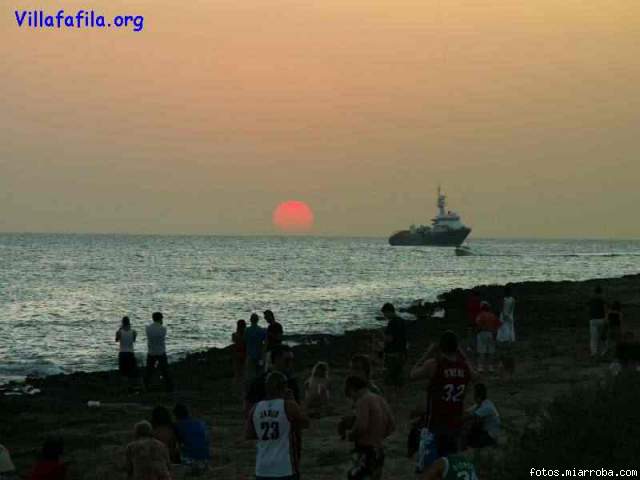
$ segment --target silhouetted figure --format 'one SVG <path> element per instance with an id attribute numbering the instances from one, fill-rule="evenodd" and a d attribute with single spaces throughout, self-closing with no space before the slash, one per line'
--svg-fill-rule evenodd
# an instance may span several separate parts
<path id="1" fill-rule="evenodd" d="M 271 361 L 270 352 L 275 346 L 281 344 L 283 339 L 283 328 L 281 324 L 275 320 L 275 316 L 271 310 L 266 310 L 263 314 L 268 325 L 267 328 L 267 335 L 265 344 L 266 354 L 265 358 L 267 369 Z"/>
<path id="2" fill-rule="evenodd" d="M 166 390 L 173 391 L 173 384 L 169 372 L 168 361 L 166 351 L 166 339 L 167 331 L 165 326 L 163 326 L 163 314 L 160 312 L 154 312 L 152 316 L 153 322 L 146 326 L 146 331 L 148 346 L 147 362 L 144 380 L 145 386 L 148 390 L 155 368 L 159 368 L 164 381 Z"/>
<path id="3" fill-rule="evenodd" d="M 407 351 L 406 328 L 404 320 L 396 314 L 394 306 L 390 303 L 385 303 L 381 310 L 384 316 L 389 321 L 385 330 L 385 346 L 384 350 L 385 368 L 385 384 L 391 387 L 391 391 L 396 395 L 401 387 L 404 385 L 405 377 L 404 367 L 407 357 Z"/>
<path id="4" fill-rule="evenodd" d="M 115 341 L 119 343 L 119 352 L 118 359 L 119 371 L 121 375 L 129 379 L 131 389 L 134 380 L 138 375 L 137 361 L 135 355 L 135 350 L 134 346 L 137 338 L 137 334 L 136 330 L 132 329 L 129 317 L 125 315 L 122 319 L 120 328 L 116 331 Z"/>
<path id="5" fill-rule="evenodd" d="M 246 330 L 244 335 L 247 355 L 247 360 L 248 380 L 251 381 L 256 377 L 262 374 L 264 370 L 264 352 L 266 336 L 266 330 L 258 325 L 259 317 L 256 313 L 252 313 L 250 319 L 250 325 Z"/>
<path id="6" fill-rule="evenodd" d="M 606 336 L 604 333 L 606 314 L 606 303 L 604 299 L 602 289 L 600 286 L 596 286 L 594 290 L 594 294 L 589 302 L 590 320 L 590 349 L 591 357 L 594 358 L 605 353 L 606 351 Z"/>
<path id="7" fill-rule="evenodd" d="M 234 374 L 234 382 L 236 386 L 240 385 L 244 382 L 247 352 L 245 340 L 245 334 L 247 329 L 246 320 L 238 320 L 237 322 L 236 331 L 232 334 L 233 350 Z"/>
<path id="8" fill-rule="evenodd" d="M 48 437 L 45 441 L 42 447 L 40 458 L 34 467 L 29 477 L 29 480 L 65 480 L 67 476 L 68 467 L 67 463 L 62 461 L 61 458 L 64 452 L 64 444 L 62 438 L 58 437 Z"/>

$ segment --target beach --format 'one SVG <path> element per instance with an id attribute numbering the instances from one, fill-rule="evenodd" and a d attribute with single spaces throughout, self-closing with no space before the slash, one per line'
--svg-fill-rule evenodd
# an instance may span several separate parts
<path id="1" fill-rule="evenodd" d="M 233 479 L 252 478 L 255 454 L 253 442 L 244 440 L 242 401 L 232 385 L 232 350 L 228 347 L 189 355 L 170 366 L 176 389 L 175 393 L 152 392 L 129 394 L 117 371 L 69 374 L 28 380 L 28 384 L 41 391 L 35 395 L 0 396 L 0 443 L 9 448 L 19 473 L 27 475 L 45 436 L 55 432 L 65 439 L 65 458 L 71 461 L 71 478 L 108 479 L 124 478 L 124 447 L 132 438 L 132 426 L 136 421 L 149 418 L 151 410 L 157 404 L 171 407 L 177 402 L 188 404 L 194 416 L 204 419 L 212 428 L 213 470 L 200 478 Z M 546 404 L 575 385 L 596 382 L 608 374 L 608 361 L 594 362 L 589 359 L 587 302 L 595 286 L 602 285 L 607 301 L 619 300 L 623 305 L 625 318 L 624 329 L 638 332 L 640 325 L 640 275 L 628 275 L 623 277 L 583 281 L 535 282 L 512 283 L 516 303 L 516 373 L 511 381 L 504 381 L 496 374 L 484 374 L 482 378 L 501 415 L 504 428 L 502 443 L 512 443 Z M 332 409 L 329 415 L 312 420 L 311 427 L 304 432 L 301 471 L 304 479 L 343 479 L 350 463 L 350 444 L 339 439 L 335 429 L 340 416 L 349 412 L 350 404 L 344 397 L 342 385 L 348 368 L 348 358 L 355 353 L 372 354 L 371 339 L 376 329 L 349 330 L 343 335 L 298 335 L 287 337 L 285 324 L 285 340 L 294 343 L 296 376 L 302 385 L 316 361 L 327 361 L 331 367 Z M 444 330 L 451 329 L 464 337 L 467 324 L 465 306 L 468 290 L 456 289 L 440 296 L 437 303 L 429 303 L 407 315 L 408 320 L 409 367 Z M 409 411 L 424 403 L 424 381 L 407 384 L 397 401 L 391 405 L 396 415 L 397 430 L 387 442 L 384 479 L 413 478 L 414 461 L 405 458 Z M 503 286 L 478 286 L 482 298 L 498 307 Z M 500 462 L 500 447 L 483 453 L 492 462 Z M 446 318 L 431 318 L 428 314 L 437 307 L 445 307 Z M 375 364 L 374 381 L 382 385 L 382 365 Z M 173 477 L 182 478 L 189 472 L 177 466 Z M 88 407 L 88 401 L 100 401 L 100 407 Z M 408 298 L 400 307 L 407 308 L 414 299 Z"/>

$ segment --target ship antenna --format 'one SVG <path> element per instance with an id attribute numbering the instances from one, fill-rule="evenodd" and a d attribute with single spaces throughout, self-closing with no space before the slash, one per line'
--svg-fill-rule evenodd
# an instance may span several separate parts
<path id="1" fill-rule="evenodd" d="M 439 183 L 438 185 L 438 196 L 437 205 L 439 210 L 439 214 L 440 216 L 444 216 L 445 201 L 445 197 L 441 192 L 441 187 Z"/>

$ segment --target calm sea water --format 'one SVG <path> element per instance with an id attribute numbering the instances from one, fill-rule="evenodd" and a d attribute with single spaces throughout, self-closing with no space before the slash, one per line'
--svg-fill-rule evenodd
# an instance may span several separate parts
<path id="1" fill-rule="evenodd" d="M 390 247 L 384 239 L 287 237 L 247 237 L 0 234 L 0 382 L 37 372 L 41 374 L 115 368 L 117 352 L 114 335 L 122 315 L 128 315 L 139 334 L 138 355 L 146 353 L 144 327 L 154 310 L 163 310 L 169 331 L 168 350 L 173 358 L 187 352 L 228 344 L 237 320 L 270 308 L 284 325 L 287 333 L 336 332 L 376 324 L 377 309 L 385 300 L 405 304 L 417 299 L 431 300 L 451 288 L 529 280 L 575 280 L 640 272 L 640 241 L 584 241 L 471 240 L 470 245 L 483 256 L 455 257 L 453 249 L 432 247 Z"/>

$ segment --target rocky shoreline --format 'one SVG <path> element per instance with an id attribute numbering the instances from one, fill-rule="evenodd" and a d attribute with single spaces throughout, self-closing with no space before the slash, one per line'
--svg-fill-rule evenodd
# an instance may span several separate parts
<path id="1" fill-rule="evenodd" d="M 40 391 L 34 395 L 12 396 L 0 395 L 0 409 L 3 419 L 0 423 L 0 442 L 11 450 L 17 467 L 23 474 L 34 460 L 42 440 L 48 433 L 59 432 L 65 437 L 67 453 L 79 467 L 73 471 L 74 478 L 104 478 L 122 475 L 118 453 L 129 437 L 133 421 L 147 416 L 153 405 L 160 403 L 169 405 L 179 401 L 189 404 L 194 411 L 211 422 L 218 444 L 214 456 L 217 472 L 215 478 L 242 478 L 250 470 L 251 452 L 241 462 L 235 454 L 236 442 L 240 442 L 242 418 L 239 394 L 232 384 L 233 371 L 232 350 L 229 346 L 190 354 L 170 366 L 177 390 L 169 396 L 161 391 L 127 393 L 126 386 L 116 371 L 65 374 L 27 380 L 27 385 Z M 516 327 L 518 338 L 527 347 L 526 354 L 532 362 L 546 358 L 567 358 L 568 363 L 587 357 L 587 302 L 595 286 L 602 285 L 607 299 L 621 301 L 630 330 L 635 330 L 640 313 L 640 274 L 584 281 L 510 283 L 517 300 Z M 302 380 L 317 361 L 327 361 L 332 369 L 332 378 L 338 380 L 343 377 L 350 355 L 357 352 L 375 354 L 375 340 L 381 329 L 370 328 L 346 332 L 342 335 L 295 335 L 284 338 L 293 343 L 297 375 Z M 408 307 L 404 311 L 416 318 L 407 322 L 411 364 L 445 328 L 464 334 L 466 329 L 465 302 L 469 290 L 455 289 L 440 296 L 437 302 Z M 332 451 L 334 441 L 328 419 L 327 425 L 319 424 L 320 433 L 326 428 L 328 438 L 317 442 L 305 442 L 305 448 L 317 460 L 304 478 L 342 478 L 343 473 L 335 477 L 339 463 L 328 465 L 319 460 Z M 503 285 L 477 286 L 482 298 L 498 307 Z M 419 401 L 421 389 L 416 385 L 408 389 L 403 405 Z M 559 341 L 542 350 L 535 346 L 553 332 L 558 332 Z M 435 308 L 445 308 L 445 318 L 430 317 Z M 336 381 L 336 403 L 341 404 L 340 382 Z M 101 401 L 100 408 L 88 408 L 88 401 Z M 110 454 L 108 462 L 98 460 Z M 533 364 L 531 374 L 539 374 Z M 382 368 L 377 365 L 377 376 Z"/>

